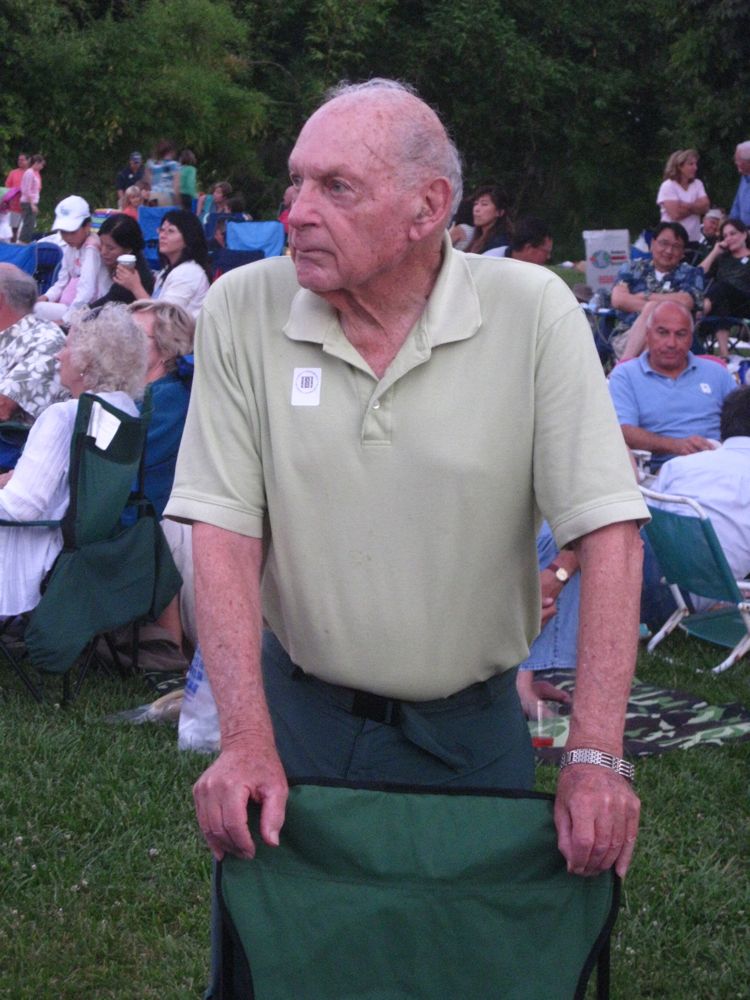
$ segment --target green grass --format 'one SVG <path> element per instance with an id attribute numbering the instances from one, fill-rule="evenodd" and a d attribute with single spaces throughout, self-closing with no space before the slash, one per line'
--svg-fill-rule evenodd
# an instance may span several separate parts
<path id="1" fill-rule="evenodd" d="M 102 716 L 148 699 L 141 685 L 96 676 L 73 707 L 36 706 L 2 664 L 0 680 L 0 997 L 16 1000 L 173 1000 L 199 997 L 206 982 L 208 958 L 209 855 L 199 841 L 192 814 L 191 785 L 205 764 L 205 758 L 177 752 L 174 730 L 168 727 L 108 725 Z M 637 788 L 643 803 L 642 829 L 634 864 L 624 886 L 623 903 L 613 942 L 613 1000 L 721 1000 L 748 996 L 750 979 L 750 743 L 669 753 L 637 762 Z M 675 635 L 653 657 L 641 656 L 638 673 L 643 680 L 696 693 L 715 703 L 750 702 L 750 662 L 743 663 L 718 678 L 694 670 L 718 661 L 717 651 Z M 539 768 L 539 788 L 554 788 L 555 770 Z"/>

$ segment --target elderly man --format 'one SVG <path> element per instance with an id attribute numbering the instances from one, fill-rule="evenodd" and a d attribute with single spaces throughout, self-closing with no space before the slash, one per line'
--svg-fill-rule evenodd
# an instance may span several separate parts
<path id="1" fill-rule="evenodd" d="M 32 314 L 37 297 L 37 286 L 32 277 L 11 264 L 0 264 L 0 420 L 14 419 L 31 424 L 51 403 L 68 399 L 70 394 L 61 386 L 55 356 L 65 344 L 65 336 L 58 325 L 39 319 Z"/>
<path id="2" fill-rule="evenodd" d="M 505 257 L 541 265 L 548 264 L 552 254 L 553 241 L 549 225 L 538 218 L 532 217 L 526 217 L 519 220 L 515 227 L 510 245 L 487 250 L 483 255 L 489 257 Z"/>
<path id="3" fill-rule="evenodd" d="M 736 194 L 729 213 L 730 217 L 740 218 L 745 224 L 750 226 L 750 141 L 744 141 L 736 146 L 734 157 L 734 162 L 740 175 L 740 178 Z"/>
<path id="4" fill-rule="evenodd" d="M 639 807 L 621 758 L 623 725 L 636 648 L 641 554 L 636 523 L 645 516 L 586 325 L 568 289 L 545 269 L 453 252 L 445 228 L 460 193 L 460 160 L 435 113 L 401 84 L 377 80 L 337 91 L 304 125 L 288 162 L 296 196 L 289 217 L 292 259 L 276 258 L 227 274 L 209 293 L 199 323 L 193 396 L 167 515 L 193 521 L 200 640 L 221 717 L 222 753 L 195 785 L 198 822 L 214 855 L 255 853 L 245 820 L 248 797 L 261 804 L 261 837 L 276 845 L 285 815 L 286 773 L 424 784 L 531 787 L 534 772 L 528 734 L 514 686 L 514 675 L 541 623 L 535 538 L 542 511 L 562 546 L 574 544 L 582 566 L 582 621 L 578 678 L 565 766 L 555 802 L 560 847 L 571 871 L 586 875 L 611 867 L 624 874 L 634 847 Z M 261 670 L 261 619 L 272 629 L 264 641 Z"/>
<path id="5" fill-rule="evenodd" d="M 617 320 L 610 342 L 617 358 L 623 360 L 638 356 L 643 348 L 646 324 L 649 313 L 656 304 L 668 301 L 677 302 L 691 311 L 701 307 L 703 299 L 704 277 L 702 270 L 684 263 L 683 258 L 688 239 L 686 231 L 680 223 L 661 222 L 654 230 L 651 246 L 652 260 L 644 258 L 623 265 L 615 280 L 611 295 L 611 305 L 617 312 Z"/>
<path id="6" fill-rule="evenodd" d="M 649 314 L 646 331 L 646 353 L 618 366 L 610 374 L 609 387 L 626 444 L 632 449 L 642 449 L 653 453 L 652 469 L 675 455 L 687 455 L 714 447 L 719 435 L 721 404 L 736 384 L 724 365 L 711 360 L 695 357 L 690 351 L 693 334 L 693 321 L 689 310 L 679 302 L 660 302 Z"/>

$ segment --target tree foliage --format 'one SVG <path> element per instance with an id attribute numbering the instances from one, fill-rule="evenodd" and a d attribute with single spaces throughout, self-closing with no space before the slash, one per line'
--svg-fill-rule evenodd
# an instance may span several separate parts
<path id="1" fill-rule="evenodd" d="M 383 75 L 408 80 L 441 112 L 464 156 L 468 186 L 494 178 L 508 189 L 515 212 L 534 212 L 549 218 L 557 235 L 579 241 L 582 228 L 603 226 L 639 229 L 656 221 L 655 196 L 664 162 L 673 148 L 695 146 L 701 151 L 709 193 L 727 205 L 736 182 L 730 160 L 734 143 L 749 136 L 744 95 L 750 82 L 750 14 L 743 0 L 605 0 L 585 7 L 567 0 L 303 0 L 34 0 L 0 0 L 0 31 L 4 84 L 0 92 L 0 157 L 9 165 L 20 147 L 47 154 L 46 190 L 58 194 L 78 190 L 99 201 L 112 192 L 114 173 L 134 147 L 146 151 L 163 134 L 196 151 L 203 183 L 226 176 L 246 192 L 253 212 L 273 210 L 286 183 L 286 158 L 302 122 L 334 82 Z"/>

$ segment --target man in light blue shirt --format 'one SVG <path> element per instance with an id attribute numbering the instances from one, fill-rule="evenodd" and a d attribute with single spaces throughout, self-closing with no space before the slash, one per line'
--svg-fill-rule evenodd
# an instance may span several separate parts
<path id="1" fill-rule="evenodd" d="M 746 500 L 750 494 L 750 386 L 743 386 L 733 391 L 726 399 L 721 412 L 721 447 L 712 451 L 676 459 L 665 464 L 654 486 L 658 492 L 686 496 L 697 501 L 710 517 L 730 566 L 737 579 L 743 579 L 750 571 L 750 509 Z M 660 503 L 656 505 L 686 515 L 692 513 L 683 506 Z"/>
<path id="2" fill-rule="evenodd" d="M 740 175 L 740 179 L 737 191 L 729 213 L 730 217 L 741 219 L 746 225 L 750 225 L 750 141 L 746 141 L 737 145 L 734 157 L 734 161 Z"/>
<path id="3" fill-rule="evenodd" d="M 693 323 L 689 310 L 679 303 L 667 301 L 658 305 L 652 312 L 648 322 L 646 337 L 646 352 L 639 357 L 621 364 L 612 372 L 609 382 L 610 392 L 626 443 L 629 448 L 650 451 L 653 456 L 652 467 L 657 468 L 674 455 L 687 455 L 715 447 L 720 435 L 720 414 L 724 398 L 736 387 L 733 378 L 722 364 L 694 356 L 689 349 L 692 341 Z"/>

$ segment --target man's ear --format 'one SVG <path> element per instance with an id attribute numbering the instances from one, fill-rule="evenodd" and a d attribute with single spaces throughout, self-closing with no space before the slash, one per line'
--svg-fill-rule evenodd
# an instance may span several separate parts
<path id="1" fill-rule="evenodd" d="M 410 238 L 416 241 L 422 240 L 437 229 L 444 229 L 447 223 L 452 201 L 452 192 L 451 185 L 445 177 L 438 177 L 433 180 L 422 189 L 410 229 Z"/>

